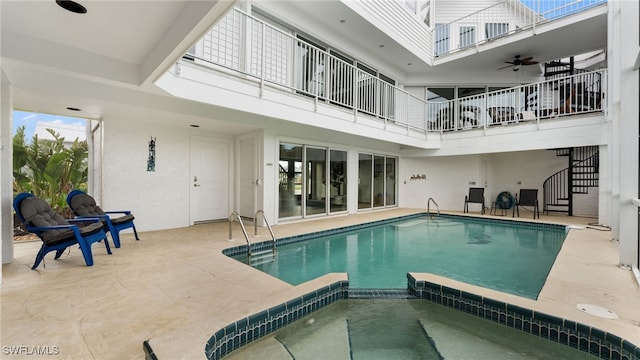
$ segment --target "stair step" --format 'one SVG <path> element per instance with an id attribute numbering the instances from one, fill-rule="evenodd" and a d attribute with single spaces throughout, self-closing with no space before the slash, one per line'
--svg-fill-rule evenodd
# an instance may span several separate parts
<path id="1" fill-rule="evenodd" d="M 255 252 L 250 255 L 249 260 L 251 266 L 255 266 L 267 263 L 272 262 L 275 260 L 275 253 L 271 248 L 270 250 L 266 250 L 260 251 Z"/>

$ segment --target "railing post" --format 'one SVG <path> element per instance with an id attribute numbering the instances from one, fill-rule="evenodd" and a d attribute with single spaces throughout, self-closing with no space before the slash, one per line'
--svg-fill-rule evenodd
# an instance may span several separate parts
<path id="1" fill-rule="evenodd" d="M 261 45 L 261 58 L 260 85 L 260 97 L 264 96 L 263 95 L 264 89 L 265 74 L 266 56 L 265 44 L 266 42 L 266 25 L 263 23 L 261 23 L 262 44 Z"/>

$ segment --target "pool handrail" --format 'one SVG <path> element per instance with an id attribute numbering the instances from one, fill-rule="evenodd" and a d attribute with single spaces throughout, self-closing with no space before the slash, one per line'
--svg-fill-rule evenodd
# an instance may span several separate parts
<path id="1" fill-rule="evenodd" d="M 276 249 L 276 239 L 272 229 L 266 217 L 264 210 L 260 209 L 255 213 L 254 218 L 254 235 L 257 236 L 258 234 L 258 215 L 261 214 L 266 225 L 272 238 L 273 244 L 273 251 L 277 250 Z"/>
<path id="2" fill-rule="evenodd" d="M 243 233 L 247 243 L 248 250 L 249 256 L 251 252 L 251 250 L 250 241 L 241 217 L 237 211 L 235 211 L 230 214 L 228 218 L 229 226 L 229 240 L 233 240 L 232 233 L 232 223 L 237 220 L 240 224 Z"/>
<path id="3" fill-rule="evenodd" d="M 440 215 L 439 207 L 438 205 L 432 197 L 429 197 L 427 201 L 427 211 L 430 217 L 432 216 L 430 210 L 430 203 L 433 202 L 437 210 L 437 214 Z"/>

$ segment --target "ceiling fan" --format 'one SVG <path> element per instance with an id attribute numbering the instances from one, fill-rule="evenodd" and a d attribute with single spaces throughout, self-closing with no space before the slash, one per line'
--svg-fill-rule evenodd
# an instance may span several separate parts
<path id="1" fill-rule="evenodd" d="M 499 70 L 511 67 L 512 67 L 514 72 L 519 70 L 521 66 L 530 65 L 534 65 L 540 63 L 537 61 L 533 60 L 533 57 L 529 57 L 521 58 L 521 56 L 520 55 L 516 55 L 512 61 L 506 61 L 504 62 L 511 65 L 509 65 L 505 66 L 498 69 Z"/>

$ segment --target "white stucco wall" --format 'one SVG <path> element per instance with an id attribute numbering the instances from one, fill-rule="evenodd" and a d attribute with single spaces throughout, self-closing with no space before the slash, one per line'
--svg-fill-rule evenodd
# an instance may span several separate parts
<path id="1" fill-rule="evenodd" d="M 131 210 L 136 218 L 136 226 L 139 231 L 156 230 L 189 226 L 189 205 L 190 173 L 189 169 L 190 139 L 191 135 L 202 135 L 231 138 L 227 135 L 213 133 L 203 134 L 203 130 L 191 128 L 182 121 L 174 121 L 182 115 L 130 107 L 122 107 L 120 112 L 106 115 L 103 120 L 104 133 L 102 181 L 102 203 L 104 210 Z M 148 145 L 151 137 L 156 138 L 156 165 L 154 173 L 147 171 Z"/>
<path id="2" fill-rule="evenodd" d="M 422 208 L 426 209 L 428 198 L 433 198 L 438 205 L 440 210 L 463 210 L 464 196 L 468 194 L 468 187 L 483 187 L 485 179 L 480 168 L 481 160 L 479 155 L 471 155 L 469 156 L 448 156 L 425 158 L 402 158 L 400 162 L 399 185 L 399 203 L 400 207 Z M 426 180 L 411 180 L 411 175 L 422 175 L 426 175 Z M 470 185 L 470 182 L 475 182 L 475 185 Z M 472 212 L 477 210 L 471 207 Z"/>
<path id="3" fill-rule="evenodd" d="M 400 206 L 409 207 L 426 208 L 428 198 L 432 197 L 438 204 L 441 210 L 463 210 L 464 196 L 468 194 L 468 187 L 485 187 L 486 207 L 490 206 L 500 192 L 508 191 L 515 195 L 521 189 L 539 189 L 539 200 L 541 212 L 543 203 L 543 183 L 546 178 L 568 166 L 567 158 L 556 156 L 555 151 L 544 150 L 476 155 L 428 157 L 416 158 L 406 157 L 401 159 L 399 179 L 400 183 Z M 592 216 L 598 212 L 598 197 L 591 194 L 586 196 L 576 195 L 574 211 L 576 215 L 585 215 Z M 426 174 L 426 180 L 411 180 L 411 176 Z M 471 207 L 470 211 L 480 210 Z"/>

